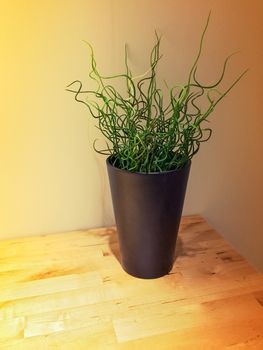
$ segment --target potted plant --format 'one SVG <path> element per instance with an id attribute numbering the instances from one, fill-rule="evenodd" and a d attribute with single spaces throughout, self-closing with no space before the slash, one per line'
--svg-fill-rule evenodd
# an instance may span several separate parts
<path id="1" fill-rule="evenodd" d="M 91 51 L 91 71 L 89 76 L 98 86 L 94 89 L 83 90 L 81 80 L 74 81 L 66 89 L 75 94 L 75 100 L 86 105 L 91 115 L 97 119 L 99 129 L 107 140 L 105 149 L 99 150 L 94 145 L 95 151 L 108 156 L 106 161 L 120 246 L 123 268 L 131 275 L 142 278 L 155 278 L 168 274 L 173 265 L 175 248 L 192 157 L 197 153 L 202 142 L 209 141 L 212 131 L 207 125 L 208 117 L 216 106 L 237 83 L 246 72 L 242 73 L 225 91 L 220 92 L 216 89 L 223 79 L 228 61 L 231 56 L 227 57 L 224 63 L 221 75 L 217 81 L 210 85 L 204 85 L 196 77 L 198 63 L 202 50 L 203 42 L 209 21 L 209 15 L 201 37 L 198 53 L 190 70 L 186 84 L 165 89 L 164 94 L 158 86 L 156 71 L 160 57 L 160 38 L 156 32 L 156 41 L 150 56 L 150 69 L 140 77 L 133 77 L 128 64 L 127 46 L 125 49 L 125 73 L 104 77 L 98 71 L 92 47 L 88 44 Z M 125 89 L 118 89 L 113 85 L 116 80 L 125 82 Z"/>

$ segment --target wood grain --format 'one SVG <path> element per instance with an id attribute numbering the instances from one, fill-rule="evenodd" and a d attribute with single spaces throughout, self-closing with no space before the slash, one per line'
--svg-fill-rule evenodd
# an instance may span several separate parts
<path id="1" fill-rule="evenodd" d="M 176 259 L 173 269 L 169 275 L 155 280 L 142 280 L 130 276 L 123 271 L 119 262 L 120 257 L 115 228 L 104 228 L 9 240 L 0 242 L 0 350 L 39 349 L 83 350 L 112 349 L 130 350 L 139 349 L 163 350 L 222 349 L 263 349 L 263 275 L 251 266 L 199 216 L 189 216 L 182 219 L 177 246 Z"/>

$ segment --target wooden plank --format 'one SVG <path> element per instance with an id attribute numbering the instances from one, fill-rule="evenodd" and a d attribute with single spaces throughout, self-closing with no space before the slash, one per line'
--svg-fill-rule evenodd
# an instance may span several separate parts
<path id="1" fill-rule="evenodd" d="M 146 349 L 184 349 L 263 349 L 263 275 L 250 265 L 199 216 L 190 216 L 182 219 L 177 246 L 176 261 L 170 274 L 156 280 L 143 280 L 132 277 L 122 270 L 119 260 L 120 256 L 116 232 L 113 227 L 38 236 L 0 242 L 0 349 L 10 350 L 51 349 L 75 350 L 88 349 L 119 349 L 123 350 Z"/>

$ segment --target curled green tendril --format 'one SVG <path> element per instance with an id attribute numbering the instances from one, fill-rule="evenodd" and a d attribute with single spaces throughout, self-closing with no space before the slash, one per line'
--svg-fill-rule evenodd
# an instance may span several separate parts
<path id="1" fill-rule="evenodd" d="M 76 101 L 85 104 L 92 116 L 98 119 L 98 127 L 107 140 L 105 149 L 96 149 L 96 139 L 93 145 L 98 154 L 111 155 L 113 164 L 122 169 L 137 172 L 161 172 L 183 167 L 199 150 L 201 143 L 209 140 L 213 131 L 207 127 L 203 127 L 203 123 L 208 121 L 208 117 L 215 107 L 239 81 L 247 71 L 243 72 L 225 91 L 221 92 L 217 89 L 224 77 L 228 62 L 232 55 L 228 56 L 224 62 L 222 71 L 217 81 L 209 85 L 202 84 L 197 78 L 197 69 L 203 46 L 204 37 L 208 27 L 210 17 L 210 13 L 202 34 L 197 55 L 188 77 L 187 83 L 183 86 L 176 85 L 169 89 L 169 102 L 164 104 L 163 92 L 158 88 L 156 78 L 156 68 L 161 58 L 160 51 L 160 43 L 161 39 L 156 32 L 156 41 L 150 56 L 150 68 L 144 75 L 134 78 L 128 64 L 128 53 L 127 46 L 125 46 L 125 73 L 112 76 L 102 76 L 98 70 L 92 46 L 87 43 L 91 51 L 91 71 L 88 76 L 96 83 L 96 90 L 83 90 L 82 82 L 77 80 L 68 85 L 67 90 L 74 93 Z M 113 84 L 115 79 L 123 79 L 126 87 L 126 96 L 115 88 Z M 205 108 L 201 106 L 200 99 L 205 98 L 207 102 Z"/>

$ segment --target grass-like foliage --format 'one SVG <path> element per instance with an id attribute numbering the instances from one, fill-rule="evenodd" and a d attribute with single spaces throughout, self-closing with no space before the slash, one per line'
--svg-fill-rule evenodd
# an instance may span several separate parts
<path id="1" fill-rule="evenodd" d="M 111 76 L 102 76 L 97 69 L 93 48 L 89 45 L 91 52 L 91 70 L 89 77 L 98 85 L 95 90 L 84 90 L 81 81 L 77 80 L 70 84 L 66 89 L 75 94 L 75 100 L 85 104 L 93 117 L 98 119 L 98 127 L 107 140 L 106 149 L 100 150 L 96 149 L 94 141 L 94 147 L 97 152 L 107 155 L 111 155 L 111 163 L 118 168 L 134 172 L 161 172 L 181 168 L 198 152 L 201 143 L 209 140 L 212 130 L 207 125 L 208 117 L 215 107 L 238 82 L 247 71 L 243 72 L 224 92 L 217 91 L 217 87 L 223 80 L 228 62 L 231 56 L 227 57 L 224 63 L 221 74 L 217 81 L 210 85 L 201 84 L 196 75 L 199 60 L 202 50 L 204 37 L 208 27 L 209 15 L 201 37 L 198 53 L 190 71 L 187 82 L 184 86 L 175 86 L 165 89 L 166 97 L 158 86 L 156 72 L 157 66 L 161 57 L 160 52 L 160 37 L 156 34 L 156 41 L 150 56 L 150 69 L 142 77 L 133 77 L 128 62 L 127 47 L 125 47 L 125 64 L 126 70 L 123 74 Z M 117 78 L 125 82 L 125 91 L 115 88 L 113 84 Z"/>

